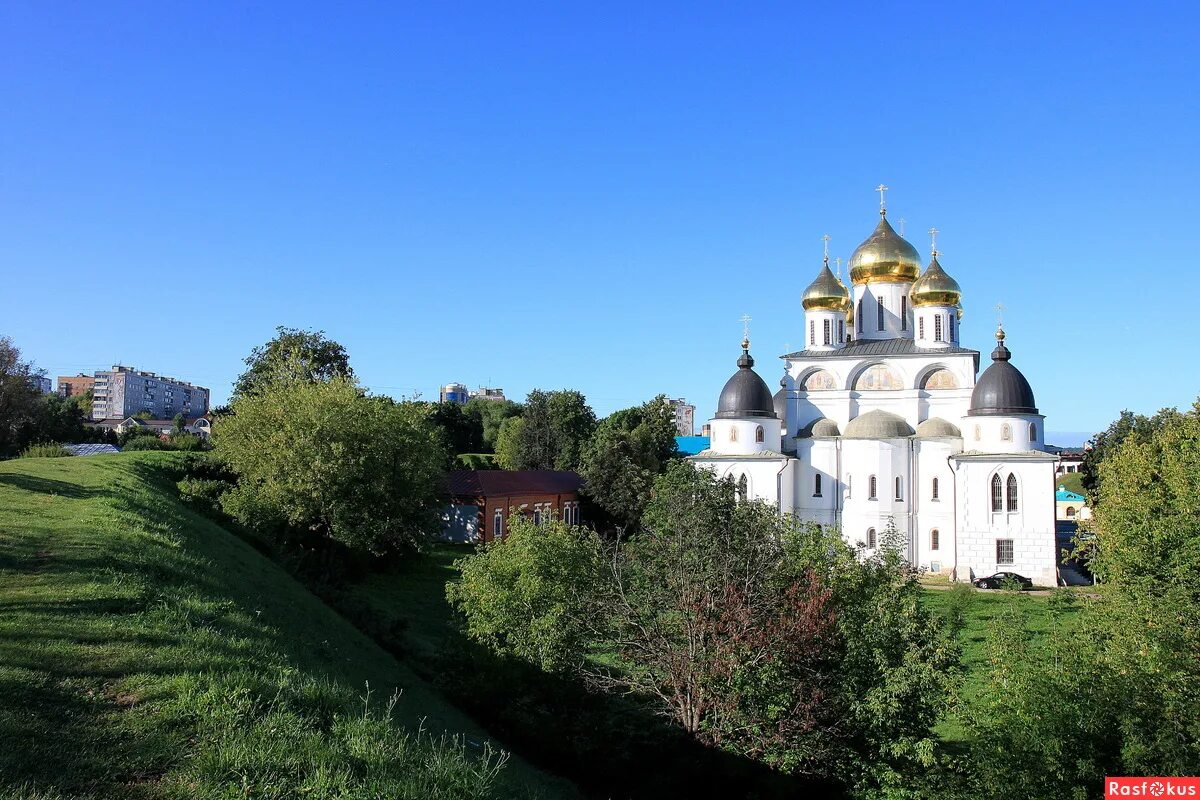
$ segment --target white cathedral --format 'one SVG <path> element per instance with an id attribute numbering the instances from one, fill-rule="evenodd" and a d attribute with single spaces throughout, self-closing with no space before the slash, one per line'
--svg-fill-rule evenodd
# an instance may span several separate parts
<path id="1" fill-rule="evenodd" d="M 1056 457 L 1045 451 L 1043 422 L 1027 379 L 1012 365 L 1003 330 L 998 328 L 990 365 L 979 375 L 980 352 L 960 346 L 961 288 L 939 265 L 936 245 L 923 272 L 918 251 L 892 228 L 883 209 L 876 230 L 854 252 L 849 263 L 852 294 L 826 263 L 803 294 L 806 348 L 782 356 L 785 374 L 775 395 L 754 369 L 747 338 L 735 372 L 721 391 L 708 449 L 692 457 L 692 462 L 735 480 L 744 496 L 762 500 L 800 518 L 839 527 L 846 541 L 864 546 L 868 554 L 881 545 L 890 522 L 907 545 L 907 558 L 914 566 L 965 581 L 1003 571 L 1017 572 L 1044 586 L 1058 583 L 1055 534 L 1054 473 Z"/>

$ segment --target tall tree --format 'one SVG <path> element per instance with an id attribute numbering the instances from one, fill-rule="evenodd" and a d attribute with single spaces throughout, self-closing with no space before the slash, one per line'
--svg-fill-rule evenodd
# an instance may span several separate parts
<path id="1" fill-rule="evenodd" d="M 621 528 L 636 525 L 649 498 L 654 481 L 677 451 L 672 409 L 662 394 L 643 405 L 615 412 L 600 422 L 594 434 L 583 450 L 580 469 L 585 491 Z"/>
<path id="2" fill-rule="evenodd" d="M 571 390 L 552 391 L 534 390 L 528 394 L 521 419 L 522 424 L 509 430 L 520 431 L 507 461 L 509 469 L 542 469 L 575 470 L 579 467 L 583 448 L 595 430 L 596 420 L 594 412 L 580 392 Z"/>
<path id="3" fill-rule="evenodd" d="M 341 344 L 326 337 L 325 332 L 298 329 L 279 326 L 275 337 L 263 345 L 256 346 L 244 361 L 247 368 L 237 380 L 234 387 L 234 397 L 252 394 L 271 381 L 286 380 L 327 381 L 337 377 L 354 378 L 347 352 Z"/>
<path id="4" fill-rule="evenodd" d="M 505 420 L 520 415 L 522 411 L 522 405 L 509 400 L 498 400 L 475 397 L 468 401 L 464 407 L 465 413 L 475 421 L 481 432 L 481 452 L 492 453 L 496 452 L 496 445 L 500 429 Z"/>
<path id="5" fill-rule="evenodd" d="M 19 350 L 9 337 L 0 337 L 0 458 L 14 456 L 32 441 L 38 440 L 37 430 L 41 408 L 41 394 L 34 385 L 33 380 L 44 375 L 43 371 L 36 369 L 32 363 L 24 360 Z"/>
<path id="6" fill-rule="evenodd" d="M 228 512 L 248 525 L 269 526 L 279 523 L 340 542 L 354 550 L 378 554 L 419 546 L 437 529 L 440 485 L 447 458 L 425 404 L 397 403 L 388 398 L 366 396 L 351 379 L 339 376 L 316 383 L 296 376 L 271 382 L 234 400 L 232 413 L 215 421 L 213 438 L 217 451 L 240 475 L 238 484 L 221 501 Z"/>
<path id="7" fill-rule="evenodd" d="M 451 402 L 438 402 L 431 405 L 430 419 L 442 432 L 448 451 L 454 455 L 480 452 L 482 445 L 482 431 L 478 419 L 467 413 L 462 404 Z"/>

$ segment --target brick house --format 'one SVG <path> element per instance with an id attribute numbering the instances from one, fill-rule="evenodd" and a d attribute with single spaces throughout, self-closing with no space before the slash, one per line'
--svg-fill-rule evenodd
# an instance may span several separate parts
<path id="1" fill-rule="evenodd" d="M 448 474 L 447 487 L 450 501 L 443 514 L 444 538 L 456 542 L 489 542 L 504 536 L 510 516 L 515 513 L 525 515 L 538 524 L 552 516 L 574 524 L 580 523 L 580 478 L 576 473 L 568 471 L 534 470 L 519 471 L 483 470 L 457 470 Z"/>

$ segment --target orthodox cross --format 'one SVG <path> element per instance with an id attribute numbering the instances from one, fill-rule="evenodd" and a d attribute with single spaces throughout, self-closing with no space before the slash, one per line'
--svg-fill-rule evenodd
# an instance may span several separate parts
<path id="1" fill-rule="evenodd" d="M 838 257 L 834 259 L 837 267 L 837 275 L 840 279 L 841 271 L 841 266 L 842 258 Z"/>
<path id="2" fill-rule="evenodd" d="M 1002 327 L 1003 321 L 1003 312 L 1005 309 L 1004 303 L 998 303 L 995 307 L 997 314 L 997 319 L 998 327 Z"/>
<path id="3" fill-rule="evenodd" d="M 880 196 L 880 210 L 881 216 L 886 216 L 886 207 L 885 192 L 890 188 L 881 183 L 875 190 L 879 192 Z"/>
<path id="4" fill-rule="evenodd" d="M 931 252 L 934 257 L 938 256 L 938 252 L 936 244 L 936 237 L 939 231 L 934 227 L 928 230 L 931 237 Z"/>
<path id="5" fill-rule="evenodd" d="M 905 226 L 906 222 L 905 218 L 901 217 L 899 221 L 900 229 L 900 235 L 903 236 L 905 231 Z"/>
<path id="6" fill-rule="evenodd" d="M 744 315 L 740 318 L 743 324 L 744 332 L 744 340 L 748 341 L 749 337 L 749 323 L 752 318 L 748 315 Z"/>
<path id="7" fill-rule="evenodd" d="M 827 266 L 829 259 L 829 245 L 828 243 L 831 239 L 830 235 L 826 234 L 822 236 L 824 244 L 824 262 Z"/>

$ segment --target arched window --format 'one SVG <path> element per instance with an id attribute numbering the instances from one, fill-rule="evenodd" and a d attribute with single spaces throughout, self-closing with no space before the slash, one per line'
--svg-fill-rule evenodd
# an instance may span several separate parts
<path id="1" fill-rule="evenodd" d="M 815 342 L 815 321 L 810 319 L 809 324 L 809 344 L 814 346 Z"/>
<path id="2" fill-rule="evenodd" d="M 756 443 L 763 443 L 765 440 L 765 434 L 763 426 L 759 425 L 756 429 L 755 438 Z"/>
<path id="3" fill-rule="evenodd" d="M 738 499 L 743 501 L 748 499 L 749 492 L 747 476 L 744 474 L 739 477 L 737 485 Z"/>
<path id="4" fill-rule="evenodd" d="M 1006 492 L 1007 500 L 1007 512 L 1014 512 L 1018 510 L 1018 483 L 1015 474 L 1010 473 L 1007 480 Z"/>
<path id="5" fill-rule="evenodd" d="M 907 330 L 908 300 L 907 296 L 902 296 L 901 301 L 900 322 L 901 320 L 901 330 Z"/>
<path id="6" fill-rule="evenodd" d="M 1008 423 L 1002 424 L 1001 433 L 1001 437 L 1002 441 L 1012 441 L 1012 431 L 1011 427 Z"/>
<path id="7" fill-rule="evenodd" d="M 991 480 L 991 508 L 992 512 L 999 512 L 1003 511 L 1003 488 L 1000 476 L 996 473 Z"/>
<path id="8" fill-rule="evenodd" d="M 939 342 L 943 341 L 942 318 L 940 314 L 934 316 L 934 341 Z"/>
<path id="9" fill-rule="evenodd" d="M 895 488 L 894 498 L 896 501 L 900 501 L 903 499 L 902 488 L 902 479 L 899 477 L 894 478 Z"/>
<path id="10" fill-rule="evenodd" d="M 873 500 L 877 499 L 877 481 L 876 476 L 872 475 L 869 478 L 869 494 L 868 499 Z"/>
<path id="11" fill-rule="evenodd" d="M 533 522 L 534 526 L 540 527 L 542 524 L 542 513 L 540 505 L 536 505 L 533 516 Z"/>
<path id="12" fill-rule="evenodd" d="M 838 319 L 838 343 L 840 344 L 844 342 L 844 326 L 845 324 L 843 319 Z"/>
<path id="13" fill-rule="evenodd" d="M 503 537 L 503 514 L 502 509 L 496 508 L 494 511 L 492 537 L 493 540 L 497 540 Z"/>
<path id="14" fill-rule="evenodd" d="M 814 486 L 813 497 L 822 497 L 822 475 L 818 473 L 814 475 Z"/>
<path id="15" fill-rule="evenodd" d="M 729 430 L 729 442 L 738 442 L 738 432 L 736 426 L 731 426 Z"/>
<path id="16" fill-rule="evenodd" d="M 925 339 L 925 320 L 923 316 L 920 316 L 918 320 L 918 337 L 921 341 Z"/>
<path id="17" fill-rule="evenodd" d="M 823 322 L 823 345 L 831 345 L 831 320 L 825 319 Z"/>
<path id="18" fill-rule="evenodd" d="M 883 297 L 877 297 L 877 329 L 882 332 L 885 328 L 885 307 Z"/>
<path id="19" fill-rule="evenodd" d="M 952 343 L 955 339 L 955 318 L 952 312 L 952 314 L 948 316 L 948 325 L 949 339 Z"/>
<path id="20" fill-rule="evenodd" d="M 981 437 L 981 426 L 977 424 L 974 427 L 974 441 L 980 441 Z"/>
<path id="21" fill-rule="evenodd" d="M 857 304 L 856 314 L 857 330 L 859 333 L 863 332 L 863 302 L 861 298 Z"/>
<path id="22" fill-rule="evenodd" d="M 939 479 L 935 476 L 932 480 L 931 500 L 939 500 Z"/>
<path id="23" fill-rule="evenodd" d="M 1076 511 L 1074 507 L 1068 506 L 1065 511 L 1065 516 L 1069 519 L 1075 519 Z"/>
<path id="24" fill-rule="evenodd" d="M 930 531 L 930 550 L 939 550 L 940 540 L 940 535 L 939 530 L 935 528 Z"/>
<path id="25" fill-rule="evenodd" d="M 1029 438 L 1030 442 L 1035 442 L 1038 440 L 1036 424 L 1030 422 L 1029 429 Z"/>
<path id="26" fill-rule="evenodd" d="M 870 549 L 875 549 L 877 545 L 876 528 L 869 528 L 867 531 L 867 547 Z"/>

